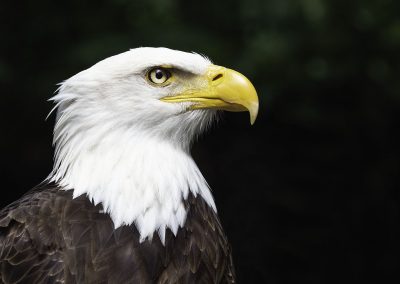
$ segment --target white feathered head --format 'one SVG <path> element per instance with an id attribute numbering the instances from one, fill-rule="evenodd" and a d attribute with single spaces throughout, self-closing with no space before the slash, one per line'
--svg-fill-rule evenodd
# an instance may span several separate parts
<path id="1" fill-rule="evenodd" d="M 238 72 L 212 64 L 209 59 L 195 53 L 189 53 L 163 48 L 137 48 L 121 54 L 108 58 L 81 72 L 62 83 L 57 95 L 52 98 L 58 109 L 54 137 L 54 142 L 56 147 L 54 168 L 50 178 L 67 189 L 74 189 L 74 197 L 85 193 L 97 203 L 101 202 L 105 208 L 111 215 L 116 225 L 136 222 L 143 236 L 151 235 L 151 230 L 181 225 L 184 210 L 179 208 L 181 199 L 186 198 L 189 191 L 201 194 L 210 205 L 214 207 L 212 198 L 205 181 L 189 154 L 190 142 L 209 125 L 217 110 L 240 111 L 249 111 L 251 123 L 256 119 L 258 108 L 258 100 L 256 92 L 249 80 Z M 146 220 L 146 213 L 151 215 Z M 140 221 L 147 225 L 139 225 Z"/>

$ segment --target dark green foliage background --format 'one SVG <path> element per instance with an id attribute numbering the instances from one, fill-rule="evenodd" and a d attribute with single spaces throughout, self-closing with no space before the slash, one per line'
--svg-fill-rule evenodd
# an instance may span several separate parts
<path id="1" fill-rule="evenodd" d="M 52 166 L 51 136 L 54 119 L 44 120 L 52 105 L 46 101 L 57 88 L 56 84 L 102 59 L 138 46 L 162 46 L 206 54 L 217 64 L 239 70 L 250 78 L 258 90 L 261 101 L 259 119 L 253 127 L 249 127 L 247 114 L 225 114 L 218 127 L 213 129 L 192 149 L 195 158 L 213 189 L 220 215 L 233 246 L 238 277 L 241 283 L 386 283 L 390 276 L 399 277 L 400 260 L 399 237 L 399 178 L 400 70 L 400 2 L 392 0 L 373 1 L 315 0 L 169 1 L 165 0 L 61 1 L 42 0 L 38 1 L 4 1 L 0 2 L 1 166 L 1 206 L 6 205 L 46 177 Z"/>

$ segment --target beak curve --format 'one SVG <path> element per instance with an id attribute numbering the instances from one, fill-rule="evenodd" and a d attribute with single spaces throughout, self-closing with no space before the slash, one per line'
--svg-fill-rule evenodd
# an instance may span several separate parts
<path id="1" fill-rule="evenodd" d="M 253 85 L 245 76 L 238 72 L 227 68 L 215 65 L 210 65 L 202 79 L 207 81 L 204 87 L 192 89 L 183 92 L 178 95 L 168 96 L 160 99 L 165 102 L 192 102 L 190 109 L 218 109 L 235 112 L 248 111 L 250 115 L 250 120 L 251 124 L 254 124 L 258 113 L 259 103 L 257 93 Z"/>

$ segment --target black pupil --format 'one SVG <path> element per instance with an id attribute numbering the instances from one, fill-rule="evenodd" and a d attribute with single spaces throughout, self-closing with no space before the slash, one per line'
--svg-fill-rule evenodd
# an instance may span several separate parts
<path id="1" fill-rule="evenodd" d="M 155 76 L 157 79 L 162 79 L 164 76 L 164 72 L 162 70 L 158 69 L 157 71 L 156 69 Z"/>

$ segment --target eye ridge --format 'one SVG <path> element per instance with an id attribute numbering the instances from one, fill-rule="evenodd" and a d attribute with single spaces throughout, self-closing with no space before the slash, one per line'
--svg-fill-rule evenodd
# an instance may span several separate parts
<path id="1" fill-rule="evenodd" d="M 165 68 L 161 67 L 156 67 L 154 68 L 153 68 L 148 72 L 147 77 L 150 82 L 157 85 L 163 84 L 168 81 L 168 80 L 171 76 L 171 72 Z"/>

